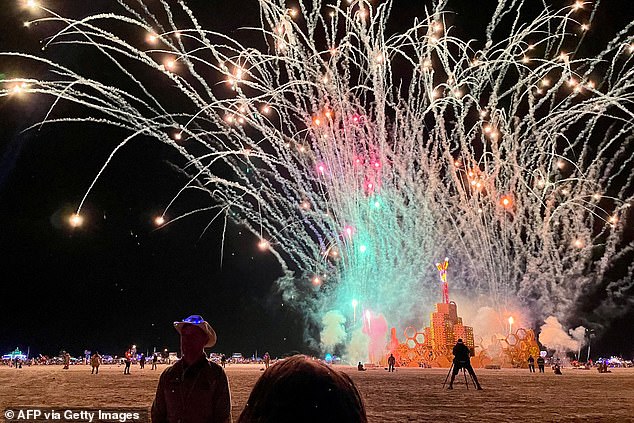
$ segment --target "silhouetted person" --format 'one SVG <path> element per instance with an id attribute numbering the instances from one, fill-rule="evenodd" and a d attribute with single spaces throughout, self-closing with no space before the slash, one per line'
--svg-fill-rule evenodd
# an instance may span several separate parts
<path id="1" fill-rule="evenodd" d="M 226 356 L 223 353 L 221 356 L 221 364 L 223 368 L 225 368 L 227 360 Z"/>
<path id="2" fill-rule="evenodd" d="M 561 368 L 559 363 L 558 363 L 553 366 L 554 374 L 557 375 L 562 375 Z"/>
<path id="3" fill-rule="evenodd" d="M 363 365 L 362 362 L 358 362 L 357 370 L 360 371 L 364 371 L 366 370 Z"/>
<path id="4" fill-rule="evenodd" d="M 146 360 L 146 358 L 143 353 L 139 359 L 140 369 L 144 369 L 144 367 Z"/>
<path id="5" fill-rule="evenodd" d="M 160 377 L 154 401 L 152 405 L 151 414 L 152 423 L 173 423 L 180 422 L 195 423 L 199 422 L 212 423 L 231 423 L 231 402 L 228 382 L 225 372 L 218 364 L 208 361 L 204 351 L 205 347 L 210 348 L 214 346 L 217 338 L 213 329 L 201 316 L 193 315 L 179 322 L 174 322 L 175 329 L 181 334 L 181 360 L 164 370 Z"/>
<path id="6" fill-rule="evenodd" d="M 302 355 L 296 355 L 275 364 L 264 372 L 255 385 L 239 418 L 237 423 L 324 423 L 367 423 L 365 408 L 360 394 L 349 376 L 325 364 Z"/>
<path id="7" fill-rule="evenodd" d="M 155 353 L 154 352 L 152 359 L 152 363 L 151 370 L 153 370 L 157 369 L 158 355 Z"/>
<path id="8" fill-rule="evenodd" d="M 266 352 L 263 357 L 264 365 L 265 363 L 265 368 L 268 369 L 270 365 L 270 356 L 268 352 Z"/>
<path id="9" fill-rule="evenodd" d="M 538 368 L 540 373 L 544 373 L 545 361 L 545 360 L 541 355 L 537 358 L 537 362 Z"/>
<path id="10" fill-rule="evenodd" d="M 101 357 L 98 352 L 94 352 L 96 353 L 91 356 L 90 360 L 91 368 L 92 366 L 91 374 L 98 374 L 99 367 L 101 363 Z"/>
<path id="11" fill-rule="evenodd" d="M 127 351 L 126 349 L 124 361 L 125 366 L 124 370 L 124 374 L 130 374 L 130 367 L 131 363 L 132 355 L 131 349 L 128 349 Z"/>
<path id="12" fill-rule="evenodd" d="M 459 372 L 463 368 L 467 370 L 473 379 L 477 389 L 480 390 L 482 389 L 480 385 L 476 375 L 470 363 L 470 351 L 468 347 L 463 343 L 462 339 L 458 339 L 457 344 L 453 348 L 453 353 L 454 357 L 453 362 L 453 369 L 448 389 L 453 389 L 453 384 L 455 377 Z"/>
<path id="13" fill-rule="evenodd" d="M 388 358 L 388 371 L 390 372 L 394 372 L 395 368 L 395 358 L 392 353 L 390 355 Z"/>
<path id="14" fill-rule="evenodd" d="M 64 365 L 63 369 L 69 369 L 70 361 L 70 354 L 66 352 L 64 355 Z"/>
<path id="15" fill-rule="evenodd" d="M 531 356 L 533 355 L 529 355 L 528 360 L 528 364 L 529 372 L 535 372 L 535 365 L 534 367 L 535 359 Z"/>

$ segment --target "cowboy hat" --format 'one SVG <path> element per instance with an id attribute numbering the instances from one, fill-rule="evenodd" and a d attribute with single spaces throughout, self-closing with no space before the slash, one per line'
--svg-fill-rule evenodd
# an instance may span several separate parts
<path id="1" fill-rule="evenodd" d="M 216 343 L 217 337 L 215 332 L 208 322 L 207 322 L 199 315 L 192 315 L 178 322 L 174 322 L 174 326 L 177 332 L 180 334 L 182 329 L 185 325 L 191 325 L 196 326 L 202 330 L 208 337 L 208 341 L 204 347 L 209 348 L 213 347 Z"/>

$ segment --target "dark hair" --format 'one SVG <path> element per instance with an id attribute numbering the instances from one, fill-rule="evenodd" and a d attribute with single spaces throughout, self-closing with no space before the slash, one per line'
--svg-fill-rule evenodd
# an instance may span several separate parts
<path id="1" fill-rule="evenodd" d="M 284 423 L 297 422 L 368 423 L 363 402 L 358 390 L 349 376 L 330 367 L 325 364 L 302 355 L 295 355 L 272 366 L 264 372 L 254 387 L 243 411 L 236 423 Z"/>

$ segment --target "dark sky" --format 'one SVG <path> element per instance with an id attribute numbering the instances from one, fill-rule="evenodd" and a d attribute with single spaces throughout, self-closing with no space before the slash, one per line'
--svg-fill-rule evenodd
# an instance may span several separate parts
<path id="1" fill-rule="evenodd" d="M 64 220 L 75 208 L 104 161 L 123 136 L 120 131 L 88 125 L 49 126 L 24 133 L 20 131 L 45 116 L 48 103 L 22 99 L 0 99 L 0 269 L 3 290 L 0 299 L 0 352 L 4 353 L 18 346 L 36 353 L 55 354 L 64 348 L 76 356 L 86 349 L 121 355 L 127 345 L 134 343 L 143 351 L 166 347 L 176 351 L 179 342 L 171 322 L 192 314 L 202 314 L 216 329 L 219 339 L 214 351 L 251 353 L 267 350 L 276 355 L 295 350 L 307 351 L 302 340 L 302 324 L 296 312 L 282 302 L 273 285 L 279 271 L 273 258 L 258 251 L 256 240 L 232 225 L 226 234 L 224 263 L 220 266 L 221 226 L 215 225 L 202 235 L 210 214 L 196 215 L 157 231 L 152 221 L 185 182 L 168 165 L 169 160 L 179 160 L 167 148 L 149 140 L 141 140 L 124 148 L 97 184 L 84 207 L 86 223 L 81 229 L 71 230 Z M 243 25 L 257 25 L 259 17 L 256 1 L 198 0 L 188 2 L 206 28 L 228 33 Z M 0 10 L 0 50 L 38 52 L 39 41 L 51 32 L 44 27 L 25 29 L 22 24 L 29 14 L 9 2 Z M 589 45 L 605 43 L 607 34 L 634 17 L 629 0 L 609 0 L 597 20 L 607 30 L 590 33 Z M 632 312 L 607 332 L 596 348 L 597 353 L 633 354 Z M 450 2 L 459 13 L 456 19 L 468 35 L 485 22 L 491 11 L 479 5 L 474 11 L 472 0 Z M 410 24 L 414 16 L 422 16 L 424 2 L 395 0 L 393 23 L 395 29 Z M 50 57 L 74 64 L 76 69 L 95 70 L 99 64 L 81 51 L 65 48 L 45 53 Z M 77 18 L 89 13 L 82 1 L 47 1 L 52 8 Z M 179 203 L 182 211 L 208 205 L 205 197 L 192 195 Z M 13 76 L 19 72 L 16 63 L 3 60 L 0 72 Z M 113 0 L 90 1 L 93 8 L 112 7 Z M 60 114 L 74 111 L 62 107 Z"/>

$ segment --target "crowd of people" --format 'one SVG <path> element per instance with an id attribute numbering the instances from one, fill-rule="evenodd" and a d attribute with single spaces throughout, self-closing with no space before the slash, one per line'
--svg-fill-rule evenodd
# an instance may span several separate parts
<path id="1" fill-rule="evenodd" d="M 296 355 L 273 364 L 267 351 L 261 360 L 265 367 L 264 372 L 253 387 L 243 411 L 237 419 L 238 423 L 296 422 L 367 422 L 364 402 L 352 379 L 346 374 L 319 360 L 302 355 Z M 226 356 L 218 355 L 209 360 L 203 349 L 214 347 L 217 337 L 211 325 L 198 315 L 193 315 L 173 324 L 180 337 L 181 359 L 161 372 L 151 409 L 152 421 L 158 423 L 182 421 L 227 423 L 232 422 L 230 392 L 227 376 L 224 370 L 227 360 Z M 471 351 L 459 338 L 453 349 L 454 360 L 447 378 L 451 375 L 448 388 L 453 389 L 454 380 L 461 370 L 468 374 L 477 390 L 483 389 L 470 363 Z M 104 362 L 104 357 L 96 352 L 83 362 L 90 365 L 92 374 L 99 374 L 99 368 Z M 544 373 L 545 359 L 541 355 L 536 358 L 529 356 L 528 361 L 529 372 L 534 373 L 536 363 L 540 373 Z M 124 374 L 130 374 L 130 365 L 135 357 L 133 349 L 128 349 L 122 358 L 124 366 Z M 152 361 L 152 370 L 156 370 L 160 355 L 154 354 L 148 359 L 142 353 L 137 360 L 142 370 L 147 360 Z M 51 361 L 56 364 L 63 364 L 66 370 L 71 363 L 71 357 L 67 352 Z M 396 360 L 391 353 L 388 362 L 388 371 L 393 373 Z M 560 362 L 554 362 L 552 368 L 555 374 L 562 374 Z M 49 364 L 50 358 L 39 356 L 38 364 Z M 609 372 L 605 363 L 599 363 L 599 373 Z M 12 359 L 9 364 L 18 367 L 23 363 Z M 358 370 L 365 371 L 363 364 L 359 361 Z"/>

